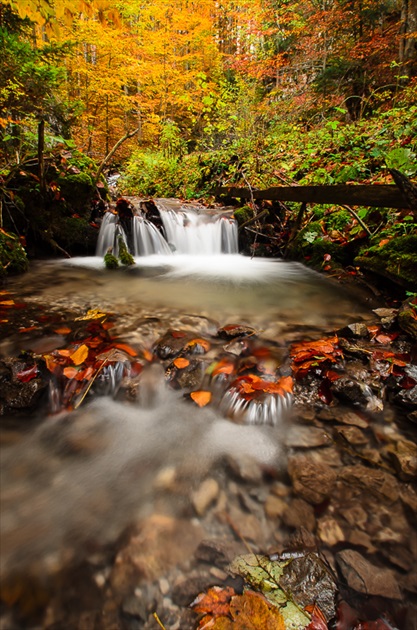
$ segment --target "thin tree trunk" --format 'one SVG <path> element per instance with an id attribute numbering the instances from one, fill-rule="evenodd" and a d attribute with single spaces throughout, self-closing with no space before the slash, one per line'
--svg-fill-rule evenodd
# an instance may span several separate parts
<path id="1" fill-rule="evenodd" d="M 43 196 L 46 190 L 45 173 L 44 155 L 45 133 L 45 124 L 44 120 L 41 120 L 38 125 L 38 173 L 40 184 L 40 191 Z"/>
<path id="2" fill-rule="evenodd" d="M 101 163 L 97 171 L 95 178 L 95 182 L 97 182 L 104 168 L 113 156 L 119 147 L 128 139 L 132 137 L 140 131 L 139 127 L 134 130 L 128 133 L 116 142 L 116 143 L 110 151 L 105 157 Z"/>

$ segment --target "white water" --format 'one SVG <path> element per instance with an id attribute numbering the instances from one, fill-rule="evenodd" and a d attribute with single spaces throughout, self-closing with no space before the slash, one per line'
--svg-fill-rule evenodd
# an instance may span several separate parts
<path id="1" fill-rule="evenodd" d="M 132 254 L 136 256 L 167 255 L 177 254 L 196 255 L 236 254 L 238 250 L 237 224 L 235 220 L 218 213 L 208 212 L 204 207 L 197 204 L 182 204 L 176 200 L 168 199 L 156 199 L 155 204 L 159 211 L 166 236 L 166 241 L 155 225 L 140 215 L 134 216 L 132 222 L 133 250 Z M 118 221 L 118 216 L 111 213 L 106 213 L 103 219 L 99 234 L 96 251 L 96 255 L 102 257 L 111 246 L 117 256 L 117 237 L 119 233 L 126 239 L 124 232 Z"/>

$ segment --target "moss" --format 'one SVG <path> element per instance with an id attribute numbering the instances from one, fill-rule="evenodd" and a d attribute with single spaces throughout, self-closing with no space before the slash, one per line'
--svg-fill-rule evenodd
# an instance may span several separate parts
<path id="1" fill-rule="evenodd" d="M 384 246 L 375 245 L 371 247 L 363 249 L 355 260 L 355 264 L 363 268 L 390 279 L 408 289 L 413 290 L 417 290 L 417 235 L 409 235 L 395 238 Z"/>
<path id="2" fill-rule="evenodd" d="M 117 258 L 113 255 L 111 251 L 107 251 L 107 252 L 104 256 L 104 262 L 107 269 L 115 269 L 119 267 L 119 263 Z"/>
<path id="3" fill-rule="evenodd" d="M 0 277 L 3 277 L 8 274 L 22 273 L 28 270 L 28 261 L 26 253 L 17 236 L 11 233 L 5 233 L 4 231 L 0 231 Z"/>
<path id="4" fill-rule="evenodd" d="M 239 226 L 241 225 L 252 218 L 253 218 L 253 210 L 247 205 L 240 208 L 239 208 L 234 211 L 234 216 Z"/>
<path id="5" fill-rule="evenodd" d="M 81 173 L 66 175 L 60 175 L 57 182 L 61 192 L 62 197 L 64 198 L 67 204 L 73 211 L 85 216 L 90 213 L 90 203 L 96 192 L 96 187 L 91 177 L 88 173 L 82 172 Z"/>
<path id="6" fill-rule="evenodd" d="M 119 255 L 119 259 L 122 264 L 123 265 L 127 266 L 131 266 L 135 264 L 135 261 L 133 257 L 128 250 L 126 244 L 124 240 L 121 236 L 118 237 Z"/>

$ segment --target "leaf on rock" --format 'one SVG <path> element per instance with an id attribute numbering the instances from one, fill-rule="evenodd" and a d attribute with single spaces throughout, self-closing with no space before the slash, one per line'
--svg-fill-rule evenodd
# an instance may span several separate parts
<path id="1" fill-rule="evenodd" d="M 88 346 L 84 344 L 81 344 L 78 349 L 70 355 L 71 360 L 75 366 L 80 365 L 86 360 L 88 356 L 89 350 Z"/>
<path id="2" fill-rule="evenodd" d="M 225 360 L 221 360 L 210 365 L 206 372 L 211 376 L 215 376 L 219 374 L 224 374 L 228 375 L 233 373 L 235 369 L 235 363 Z"/>
<path id="3" fill-rule="evenodd" d="M 200 353 L 201 354 L 209 351 L 211 346 L 210 347 L 210 343 L 206 340 L 201 338 L 197 338 L 190 341 L 186 344 L 184 349 L 186 350 L 190 350 L 196 353 Z"/>
<path id="4" fill-rule="evenodd" d="M 212 393 L 209 391 L 202 390 L 198 390 L 190 393 L 191 398 L 199 407 L 203 407 L 210 403 L 210 402 L 212 398 Z"/>
<path id="5" fill-rule="evenodd" d="M 39 372 L 37 365 L 36 364 L 26 369 L 21 371 L 16 374 L 17 379 L 21 382 L 26 383 L 37 377 L 37 376 Z"/>
<path id="6" fill-rule="evenodd" d="M 183 369 L 189 366 L 190 365 L 190 361 L 187 359 L 179 357 L 173 361 L 173 364 L 179 369 Z"/>
<path id="7" fill-rule="evenodd" d="M 328 630 L 328 627 L 326 619 L 319 607 L 315 604 L 306 606 L 305 610 L 311 615 L 311 623 L 307 626 L 306 630 Z"/>

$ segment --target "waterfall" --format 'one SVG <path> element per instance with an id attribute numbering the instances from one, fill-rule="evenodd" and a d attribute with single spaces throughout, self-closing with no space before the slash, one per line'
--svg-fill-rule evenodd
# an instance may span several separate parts
<path id="1" fill-rule="evenodd" d="M 205 255 L 230 254 L 238 253 L 238 244 L 237 225 L 234 219 L 218 211 L 210 210 L 198 204 L 183 204 L 177 200 L 171 199 L 156 199 L 154 203 L 161 220 L 166 239 L 155 225 L 141 214 L 133 216 L 131 238 L 129 239 L 119 222 L 118 216 L 109 212 L 104 216 L 100 230 L 97 244 L 96 255 L 102 257 L 111 246 L 117 256 L 117 237 L 120 233 L 126 242 L 131 242 L 132 254 L 136 256 L 149 256 L 155 254 L 169 255 L 176 254 Z"/>

